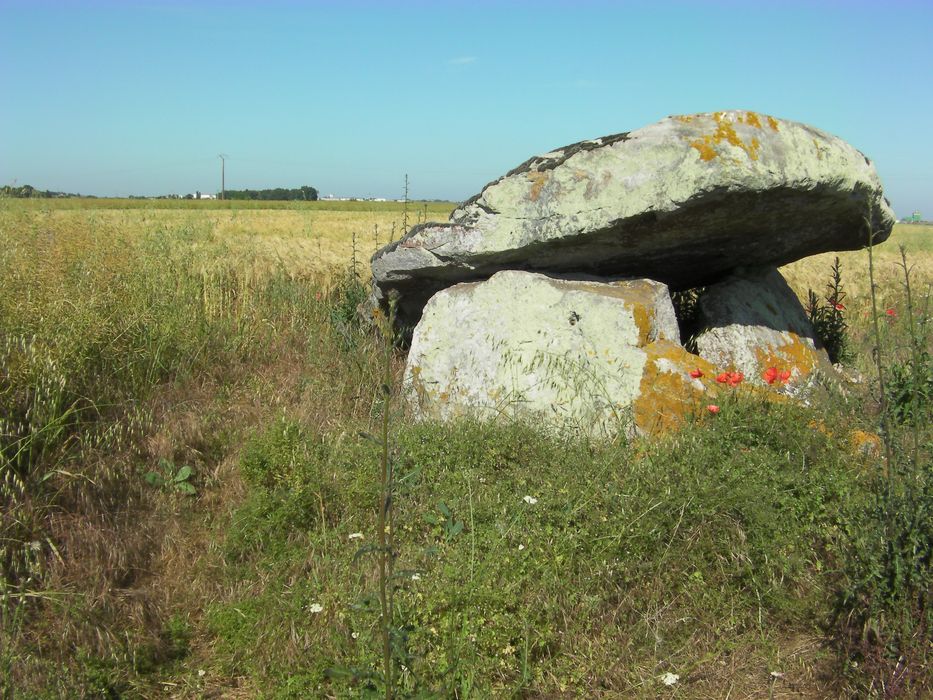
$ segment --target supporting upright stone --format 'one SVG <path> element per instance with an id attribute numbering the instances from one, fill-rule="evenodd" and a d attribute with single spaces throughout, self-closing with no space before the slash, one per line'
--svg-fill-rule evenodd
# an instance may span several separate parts
<path id="1" fill-rule="evenodd" d="M 765 373 L 772 367 L 778 372 L 789 372 L 788 386 L 799 386 L 816 372 L 831 373 L 832 369 L 827 353 L 821 346 L 800 302 L 779 272 L 772 268 L 758 268 L 735 273 L 725 280 L 708 288 L 699 299 L 701 332 L 695 338 L 699 355 L 713 364 L 726 369 L 741 371 L 751 383 L 763 385 L 768 382 Z"/>
<path id="2" fill-rule="evenodd" d="M 404 390 L 417 418 L 447 421 L 464 415 L 487 420 L 502 416 L 532 420 L 559 432 L 570 430 L 598 438 L 652 431 L 666 427 L 699 405 L 709 386 L 688 376 L 699 359 L 680 348 L 677 323 L 666 285 L 649 280 L 610 282 L 587 279 L 558 279 L 527 272 L 503 271 L 484 282 L 459 284 L 438 293 L 430 300 L 414 333 L 405 373 Z M 679 394 L 662 404 L 655 401 L 664 386 L 676 386 Z"/>

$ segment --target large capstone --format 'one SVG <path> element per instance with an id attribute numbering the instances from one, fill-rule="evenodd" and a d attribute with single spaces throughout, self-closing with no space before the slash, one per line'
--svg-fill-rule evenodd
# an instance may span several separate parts
<path id="1" fill-rule="evenodd" d="M 895 221 L 873 165 L 863 154 L 839 138 L 809 126 L 747 111 L 729 111 L 668 118 L 635 131 L 578 143 L 532 158 L 492 183 L 453 212 L 447 223 L 421 224 L 373 256 L 374 301 L 384 303 L 390 292 L 399 293 L 401 322 L 415 324 L 426 301 L 438 291 L 458 282 L 485 279 L 500 270 L 515 269 L 657 279 L 678 290 L 716 282 L 739 265 L 776 267 L 823 251 L 859 249 L 869 243 L 869 221 L 877 243 L 887 238 Z"/>
<path id="2" fill-rule="evenodd" d="M 598 438 L 654 432 L 668 427 L 701 409 L 718 388 L 712 384 L 716 368 L 680 347 L 677 322 L 666 285 L 650 280 L 608 282 L 589 279 L 561 279 L 520 271 L 502 271 L 481 283 L 461 283 L 437 293 L 429 302 L 414 332 L 404 377 L 404 391 L 416 417 L 428 420 L 521 418 L 560 432 L 571 431 Z M 701 369 L 702 381 L 689 373 Z"/>

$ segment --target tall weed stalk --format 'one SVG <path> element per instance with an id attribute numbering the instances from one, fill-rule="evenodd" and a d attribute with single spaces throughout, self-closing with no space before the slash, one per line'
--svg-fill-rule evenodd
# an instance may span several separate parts
<path id="1" fill-rule="evenodd" d="M 933 480 L 930 458 L 933 442 L 928 423 L 898 420 L 889 385 L 892 367 L 898 367 L 897 355 L 884 344 L 875 279 L 874 234 L 870 227 L 868 249 L 874 361 L 878 389 L 879 425 L 883 448 L 880 471 L 873 475 L 874 484 L 867 510 L 854 516 L 850 528 L 851 541 L 845 568 L 845 582 L 837 610 L 845 643 L 866 684 L 861 691 L 888 697 L 920 693 L 931 688 L 929 635 L 933 629 Z M 924 315 L 917 321 L 910 269 L 903 248 L 901 254 L 909 362 L 913 368 L 908 375 L 909 387 L 906 410 L 909 415 L 917 415 L 930 408 L 921 404 L 929 399 L 921 389 L 928 379 L 922 372 L 927 319 Z M 883 314 L 889 323 L 897 316 L 893 309 Z"/>

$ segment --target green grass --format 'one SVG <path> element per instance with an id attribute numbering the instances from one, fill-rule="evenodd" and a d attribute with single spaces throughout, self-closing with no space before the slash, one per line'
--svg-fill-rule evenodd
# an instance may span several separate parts
<path id="1" fill-rule="evenodd" d="M 347 219 L 309 218 L 288 208 L 217 212 L 214 202 L 183 202 L 181 211 L 150 211 L 149 202 L 0 202 L 0 498 L 0 690 L 14 697 L 357 697 L 378 684 L 381 665 L 375 555 L 379 446 L 360 433 L 376 433 L 382 407 L 380 341 L 356 325 L 351 313 L 362 287 L 342 274 L 325 277 L 291 255 L 314 228 L 339 221 L 341 246 L 353 228 L 393 222 L 350 210 Z M 930 424 L 907 419 L 926 406 L 903 399 L 905 421 L 895 425 L 898 455 L 909 456 L 919 435 L 911 485 L 879 501 L 884 475 L 877 455 L 853 445 L 853 429 L 877 432 L 878 414 L 863 295 L 848 299 L 856 362 L 867 379 L 807 406 L 765 404 L 743 395 L 667 440 L 603 446 L 544 437 L 522 424 L 413 425 L 396 406 L 391 425 L 392 455 L 403 484 L 396 497 L 397 673 L 404 696 L 441 697 L 781 697 L 881 696 L 881 684 L 907 694 L 929 688 L 929 627 L 924 627 L 922 587 L 929 582 L 929 552 Z M 881 326 L 892 360 L 906 367 L 910 327 L 896 279 L 880 291 L 899 313 Z M 194 495 L 146 482 L 147 472 L 191 466 Z M 892 532 L 907 534 L 901 550 L 877 546 Z M 924 246 L 926 238 L 899 228 L 908 245 Z M 805 281 L 821 290 L 829 265 Z M 918 382 L 907 372 L 900 388 L 910 397 Z M 402 358 L 396 353 L 390 368 L 397 387 Z M 681 676 L 675 687 L 659 682 L 665 672 Z M 921 277 L 914 302 L 929 293 Z"/>
<path id="2" fill-rule="evenodd" d="M 862 475 L 831 437 L 805 427 L 813 415 L 798 408 L 741 400 L 720 421 L 697 424 L 671 440 L 650 445 L 595 449 L 583 443 L 556 443 L 523 426 L 405 426 L 395 440 L 399 469 L 417 474 L 399 501 L 399 569 L 406 571 L 397 598 L 410 656 L 403 679 L 409 691 L 429 691 L 439 696 L 547 696 L 571 689 L 588 697 L 627 695 L 656 697 L 662 672 L 672 671 L 709 689 L 722 680 L 717 664 L 740 648 L 767 677 L 768 663 L 778 665 L 788 629 L 816 635 L 833 610 L 829 596 L 843 526 L 839 516 L 867 498 Z M 255 475 L 258 453 L 287 468 L 277 473 L 280 484 L 257 489 L 222 527 L 228 536 L 222 564 L 230 588 L 246 592 L 208 610 L 208 628 L 220 645 L 218 675 L 245 674 L 271 690 L 300 674 L 322 695 L 340 697 L 351 692 L 343 679 L 330 680 L 326 669 L 338 665 L 379 669 L 376 617 L 365 600 L 375 592 L 370 562 L 353 558 L 363 540 L 350 539 L 354 531 L 373 537 L 376 495 L 373 476 L 379 447 L 364 440 L 301 434 L 299 425 L 279 424 L 248 444 L 241 465 L 246 475 Z M 447 521 L 464 522 L 464 529 L 451 537 Z M 281 435 L 293 436 L 283 460 Z M 315 602 L 324 608 L 319 614 L 307 612 Z M 327 517 L 300 518 L 319 510 Z M 290 625 L 290 638 L 275 633 Z"/>

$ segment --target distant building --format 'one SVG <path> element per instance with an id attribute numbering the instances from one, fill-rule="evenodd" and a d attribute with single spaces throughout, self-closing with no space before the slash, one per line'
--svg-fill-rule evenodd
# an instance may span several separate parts
<path id="1" fill-rule="evenodd" d="M 911 215 L 902 219 L 902 223 L 919 223 L 923 221 L 921 211 L 914 211 Z"/>
<path id="2" fill-rule="evenodd" d="M 213 200 L 218 198 L 216 194 L 203 193 L 197 190 L 194 194 L 186 195 L 185 198 L 188 199 L 206 199 Z"/>

